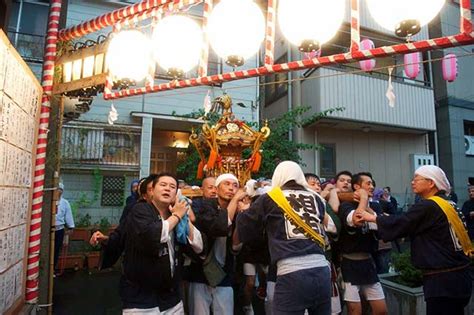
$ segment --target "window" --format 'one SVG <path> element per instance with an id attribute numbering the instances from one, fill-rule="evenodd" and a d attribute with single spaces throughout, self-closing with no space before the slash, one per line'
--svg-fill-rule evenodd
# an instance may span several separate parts
<path id="1" fill-rule="evenodd" d="M 265 77 L 265 82 L 269 84 L 265 84 L 265 106 L 267 106 L 284 96 L 288 94 L 288 73 L 275 73 Z M 276 64 L 287 63 L 287 53 L 274 62 Z"/>
<path id="2" fill-rule="evenodd" d="M 465 119 L 464 124 L 464 135 L 469 136 L 474 136 L 474 121 L 466 121 Z"/>
<path id="3" fill-rule="evenodd" d="M 464 138 L 465 152 L 466 156 L 474 156 L 474 122 L 472 121 L 464 121 Z"/>
<path id="4" fill-rule="evenodd" d="M 62 145 L 62 158 L 68 160 L 99 160 L 103 158 L 104 134 L 104 130 L 95 128 L 73 128 L 65 127 L 63 130 L 63 134 L 61 139 Z"/>
<path id="5" fill-rule="evenodd" d="M 139 166 L 140 138 L 139 130 L 126 130 L 122 128 L 105 126 L 105 128 L 95 127 L 91 127 L 78 124 L 70 126 L 64 126 L 62 130 L 61 145 L 61 152 L 64 163 L 97 164 L 122 165 Z"/>
<path id="6" fill-rule="evenodd" d="M 320 177 L 327 178 L 335 177 L 336 173 L 336 144 L 321 144 L 320 154 L 320 171 L 319 173 Z"/>
<path id="7" fill-rule="evenodd" d="M 222 60 L 214 51 L 213 49 L 209 49 L 208 64 L 207 75 L 214 75 L 222 73 L 223 69 Z"/>
<path id="8" fill-rule="evenodd" d="M 101 206 L 122 206 L 124 202 L 125 181 L 125 177 L 121 176 L 104 176 L 102 184 L 102 193 Z"/>
<path id="9" fill-rule="evenodd" d="M 47 27 L 49 7 L 49 1 L 37 1 L 23 2 L 15 1 L 12 5 L 8 29 L 8 35 L 11 41 L 23 58 L 29 61 L 33 61 L 42 62 L 44 45 L 44 37 Z M 21 16 L 19 16 L 20 10 L 21 12 Z"/>

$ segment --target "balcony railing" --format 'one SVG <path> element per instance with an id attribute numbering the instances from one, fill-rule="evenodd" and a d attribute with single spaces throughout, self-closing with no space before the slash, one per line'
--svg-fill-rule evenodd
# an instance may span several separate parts
<path id="1" fill-rule="evenodd" d="M 44 36 L 15 32 L 9 31 L 8 36 L 11 42 L 15 47 L 21 56 L 27 61 L 31 61 L 42 62 L 44 50 L 45 40 Z"/>
<path id="2" fill-rule="evenodd" d="M 433 90 L 420 85 L 393 82 L 393 86 L 396 97 L 394 108 L 390 107 L 386 95 L 388 84 L 387 80 L 365 75 L 349 75 L 344 71 L 333 68 L 324 67 L 316 70 L 313 75 L 319 79 L 306 80 L 302 81 L 302 104 L 311 104 L 316 112 L 327 110 L 338 107 L 345 107 L 344 111 L 331 114 L 331 118 L 370 124 L 386 125 L 415 130 L 436 130 L 434 96 Z"/>
<path id="3" fill-rule="evenodd" d="M 62 162 L 64 166 L 74 164 L 121 166 L 139 166 L 140 146 L 140 136 L 139 132 L 135 131 L 110 130 L 102 128 L 71 126 L 64 126 L 62 131 L 61 148 Z"/>

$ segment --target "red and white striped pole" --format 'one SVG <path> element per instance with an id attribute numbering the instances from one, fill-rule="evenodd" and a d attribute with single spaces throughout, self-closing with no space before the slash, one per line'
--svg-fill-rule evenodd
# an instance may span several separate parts
<path id="1" fill-rule="evenodd" d="M 112 26 L 124 19 L 138 14 L 171 2 L 176 3 L 182 1 L 176 0 L 146 0 L 127 7 L 121 8 L 80 24 L 70 28 L 61 30 L 59 34 L 59 40 L 63 41 L 81 37 L 88 34 L 92 33 L 109 26 Z"/>
<path id="2" fill-rule="evenodd" d="M 26 303 L 34 304 L 37 303 L 39 292 L 39 271 L 40 249 L 41 227 L 41 220 L 43 204 L 43 193 L 45 173 L 46 154 L 48 130 L 50 117 L 50 101 L 52 94 L 55 61 L 56 55 L 56 46 L 58 38 L 59 24 L 62 0 L 51 0 L 45 48 L 42 81 L 43 92 L 41 105 L 39 126 L 36 153 L 33 187 L 33 196 L 28 247 L 26 293 Z"/>
<path id="3" fill-rule="evenodd" d="M 360 23 L 359 4 L 359 0 L 351 0 L 351 44 L 350 49 L 351 53 L 352 53 L 359 50 L 360 48 Z"/>
<path id="4" fill-rule="evenodd" d="M 265 65 L 274 65 L 274 58 L 275 36 L 275 15 L 277 0 L 268 0 L 266 25 L 265 48 Z"/>
<path id="5" fill-rule="evenodd" d="M 207 76 L 207 71 L 209 59 L 209 45 L 208 24 L 208 20 L 211 12 L 213 8 L 213 0 L 204 0 L 203 7 L 203 20 L 202 24 L 203 38 L 203 45 L 201 53 L 201 56 L 199 64 L 198 75 L 199 77 L 203 77 Z"/>
<path id="6" fill-rule="evenodd" d="M 474 37 L 466 34 L 460 34 L 451 36 L 389 46 L 378 47 L 373 49 L 320 57 L 316 58 L 290 62 L 282 64 L 267 65 L 257 68 L 237 71 L 203 77 L 168 82 L 156 85 L 150 90 L 142 88 L 124 90 L 113 92 L 109 94 L 104 92 L 104 99 L 108 100 L 139 95 L 147 93 L 153 93 L 182 88 L 220 83 L 237 80 L 267 75 L 274 73 L 281 73 L 291 71 L 296 71 L 330 65 L 347 63 L 375 58 L 383 57 L 420 51 L 426 51 L 474 44 Z"/>
<path id="7" fill-rule="evenodd" d="M 468 35 L 472 33 L 473 32 L 472 21 L 471 4 L 471 0 L 461 0 L 460 4 L 461 16 L 460 20 L 461 28 L 461 33 L 468 34 Z"/>

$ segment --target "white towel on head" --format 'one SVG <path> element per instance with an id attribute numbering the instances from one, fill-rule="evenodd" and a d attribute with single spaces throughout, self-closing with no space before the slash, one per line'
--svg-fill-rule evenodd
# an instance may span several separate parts
<path id="1" fill-rule="evenodd" d="M 432 180 L 435 184 L 438 189 L 440 190 L 444 190 L 448 196 L 450 194 L 451 188 L 449 181 L 446 176 L 443 170 L 440 168 L 436 166 L 432 165 L 425 165 L 420 167 L 415 171 L 415 175 L 418 175 L 424 178 Z"/>
<path id="2" fill-rule="evenodd" d="M 300 166 L 296 162 L 290 161 L 282 161 L 275 169 L 272 179 L 272 187 L 282 187 L 286 183 L 293 180 L 298 184 L 305 187 L 305 188 L 309 189 L 309 187 L 302 170 Z"/>
<path id="3" fill-rule="evenodd" d="M 218 187 L 221 182 L 225 180 L 232 180 L 238 183 L 239 185 L 239 182 L 237 178 L 232 174 L 228 173 L 224 173 L 226 174 L 221 174 L 221 175 L 217 177 L 215 184 L 216 187 Z"/>
<path id="4" fill-rule="evenodd" d="M 256 188 L 255 188 L 257 181 L 253 179 L 251 179 L 247 181 L 245 185 L 245 190 L 248 196 L 252 198 L 257 195 Z"/>

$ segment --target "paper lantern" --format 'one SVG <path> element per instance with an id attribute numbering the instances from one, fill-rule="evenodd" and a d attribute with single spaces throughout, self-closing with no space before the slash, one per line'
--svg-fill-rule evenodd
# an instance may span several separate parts
<path id="1" fill-rule="evenodd" d="M 252 56 L 258 51 L 265 36 L 265 18 L 259 6 L 252 0 L 223 0 L 215 6 L 210 15 L 208 23 L 208 34 L 211 45 L 216 53 L 225 60 L 227 64 L 234 67 L 243 65 L 246 59 Z"/>
<path id="2" fill-rule="evenodd" d="M 368 72 L 372 71 L 375 67 L 376 63 L 376 59 L 369 59 L 367 60 L 359 61 L 360 68 L 364 71 Z M 365 39 L 360 42 L 360 50 L 367 50 L 374 49 L 375 47 L 374 42 L 369 39 Z"/>
<path id="3" fill-rule="evenodd" d="M 129 79 L 137 81 L 143 80 L 149 73 L 149 66 L 152 61 L 151 45 L 149 39 L 144 34 L 137 30 L 125 30 L 113 35 L 113 36 L 108 47 L 107 55 L 108 67 L 113 77 L 117 79 Z"/>
<path id="4" fill-rule="evenodd" d="M 418 75 L 420 72 L 420 67 L 421 53 L 419 52 L 413 52 L 415 53 L 405 54 L 404 57 L 404 65 L 405 63 L 404 70 L 405 74 L 408 78 L 412 79 L 416 79 Z"/>
<path id="5" fill-rule="evenodd" d="M 165 18 L 158 22 L 153 31 L 153 42 L 154 56 L 157 62 L 166 70 L 171 73 L 176 70 L 179 73 L 188 71 L 198 65 L 202 47 L 202 31 L 198 24 L 189 17 L 180 15 L 172 15 Z"/>
<path id="6" fill-rule="evenodd" d="M 301 52 L 317 51 L 321 45 L 332 39 L 337 33 L 344 19 L 346 0 L 333 0 L 329 1 L 319 0 L 280 0 L 278 3 L 278 16 L 277 20 L 283 35 L 292 43 L 298 46 Z"/>
<path id="7" fill-rule="evenodd" d="M 447 82 L 452 82 L 456 80 L 458 73 L 458 64 L 456 55 L 452 54 L 447 54 L 449 55 L 444 56 L 442 62 L 442 72 L 444 80 L 449 81 Z"/>
<path id="8" fill-rule="evenodd" d="M 373 19 L 384 28 L 395 32 L 396 35 L 400 37 L 409 37 L 414 35 L 420 31 L 423 26 L 427 24 L 439 13 L 446 2 L 446 0 L 366 0 L 367 7 Z"/>

